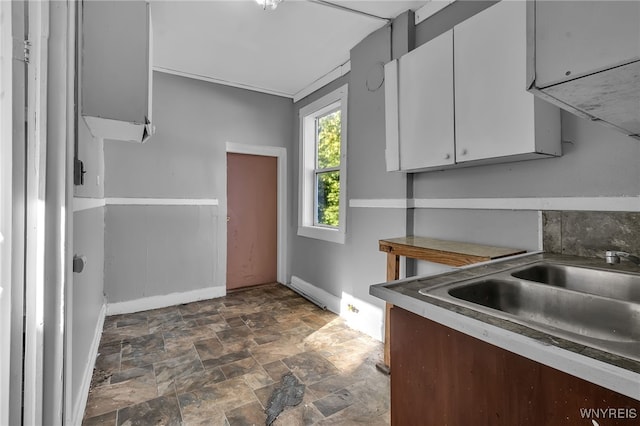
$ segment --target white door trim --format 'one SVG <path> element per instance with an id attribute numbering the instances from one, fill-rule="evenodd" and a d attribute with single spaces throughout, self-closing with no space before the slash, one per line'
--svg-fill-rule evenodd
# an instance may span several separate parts
<path id="1" fill-rule="evenodd" d="M 44 322 L 44 304 L 46 211 L 45 206 L 47 138 L 47 79 L 49 16 L 49 2 L 29 2 L 29 38 L 31 42 L 30 60 L 28 68 L 27 97 L 28 112 L 27 127 L 26 245 L 25 268 L 25 314 L 24 397 L 23 424 L 42 424 L 43 402 Z"/>
<path id="2" fill-rule="evenodd" d="M 12 61 L 3 59 L 0 63 L 0 85 L 3 89 L 4 96 L 0 97 L 0 424 L 9 424 L 10 396 L 10 370 L 12 319 L 11 299 L 12 255 L 12 210 L 13 206 L 12 191 L 12 158 L 13 154 L 12 145 L 13 141 L 12 108 L 13 96 Z M 13 49 L 12 36 L 12 2 L 0 2 L 0 50 L 2 54 L 10 56 Z"/>
<path id="3" fill-rule="evenodd" d="M 286 232 L 287 228 L 287 155 L 286 148 L 280 147 L 254 145 L 226 142 L 226 153 L 232 153 L 276 157 L 277 159 L 277 228 L 277 279 L 279 283 L 287 284 L 286 260 L 287 246 Z M 224 214 L 225 218 L 227 214 L 227 195 L 225 189 Z M 225 248 L 226 246 L 226 237 L 225 239 Z M 226 272 L 226 265 L 224 265 L 225 270 Z"/>

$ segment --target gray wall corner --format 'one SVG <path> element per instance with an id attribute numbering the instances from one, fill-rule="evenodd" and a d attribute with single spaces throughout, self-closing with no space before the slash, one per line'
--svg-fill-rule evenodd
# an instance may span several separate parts
<path id="1" fill-rule="evenodd" d="M 415 48 L 415 14 L 412 10 L 408 10 L 397 16 L 392 22 L 391 26 L 392 30 L 391 37 L 392 44 L 391 57 L 393 59 L 397 59 Z"/>

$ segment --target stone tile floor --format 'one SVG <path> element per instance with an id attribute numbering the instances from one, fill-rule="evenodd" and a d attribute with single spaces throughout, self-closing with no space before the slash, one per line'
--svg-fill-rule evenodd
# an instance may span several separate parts
<path id="1" fill-rule="evenodd" d="M 106 318 L 85 413 L 84 425 L 265 425 L 265 406 L 284 373 L 292 372 L 306 386 L 303 402 L 295 407 L 287 407 L 275 421 L 273 425 L 389 425 L 389 378 L 376 370 L 375 363 L 382 358 L 382 344 L 348 327 L 343 319 L 310 303 L 282 285 L 274 284 L 232 293 L 225 297 L 138 313 L 110 316 Z"/>

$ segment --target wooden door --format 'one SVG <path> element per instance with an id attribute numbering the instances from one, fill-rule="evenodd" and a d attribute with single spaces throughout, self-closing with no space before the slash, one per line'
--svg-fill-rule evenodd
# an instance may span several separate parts
<path id="1" fill-rule="evenodd" d="M 227 153 L 227 290 L 275 282 L 277 274 L 277 158 L 273 157 L 241 154 Z"/>

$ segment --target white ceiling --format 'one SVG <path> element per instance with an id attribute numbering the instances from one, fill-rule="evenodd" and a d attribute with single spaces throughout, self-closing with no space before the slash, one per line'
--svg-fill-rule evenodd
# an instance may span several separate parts
<path id="1" fill-rule="evenodd" d="M 263 10 L 254 0 L 160 1 L 152 0 L 151 7 L 154 39 L 153 60 L 155 69 L 280 95 L 291 97 L 323 76 L 348 61 L 350 49 L 373 31 L 385 25 L 385 21 L 341 10 L 305 0 L 285 0 L 274 10 Z M 385 18 L 393 18 L 409 9 L 415 10 L 429 1 L 377 0 L 332 0 L 337 4 Z"/>

